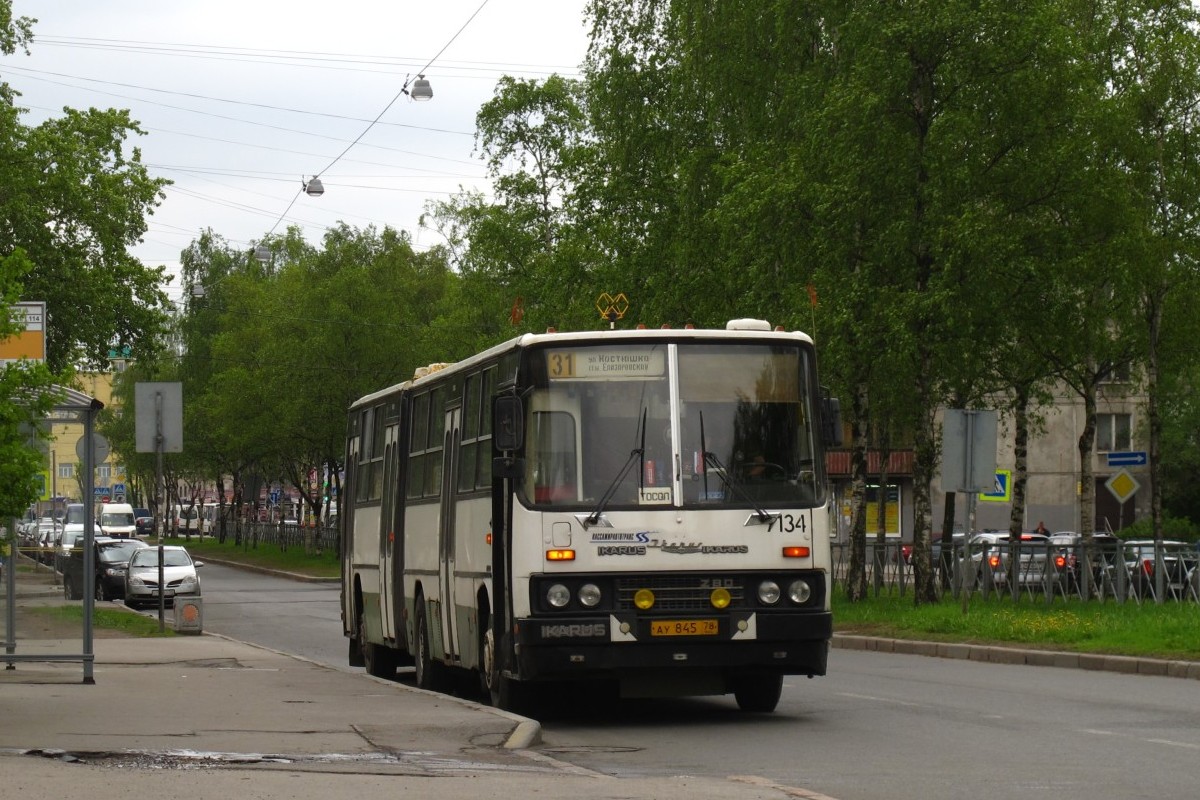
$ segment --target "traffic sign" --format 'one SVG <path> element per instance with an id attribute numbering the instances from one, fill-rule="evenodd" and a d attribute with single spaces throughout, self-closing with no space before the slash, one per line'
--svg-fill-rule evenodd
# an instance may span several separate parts
<path id="1" fill-rule="evenodd" d="M 1146 451 L 1130 451 L 1126 452 L 1111 452 L 1107 453 L 1107 465 L 1110 467 L 1123 466 L 1141 466 L 1146 464 L 1148 460 Z"/>
<path id="2" fill-rule="evenodd" d="M 1105 482 L 1106 487 L 1119 503 L 1126 503 L 1140 488 L 1140 484 L 1127 470 L 1121 469 Z"/>
<path id="3" fill-rule="evenodd" d="M 112 486 L 112 493 L 115 495 L 124 495 L 126 492 L 126 487 L 124 483 L 114 483 Z"/>
<path id="4" fill-rule="evenodd" d="M 993 491 L 985 493 L 979 493 L 978 499 L 982 501 L 993 502 L 1011 502 L 1012 497 L 1011 490 L 1011 470 L 995 470 Z"/>

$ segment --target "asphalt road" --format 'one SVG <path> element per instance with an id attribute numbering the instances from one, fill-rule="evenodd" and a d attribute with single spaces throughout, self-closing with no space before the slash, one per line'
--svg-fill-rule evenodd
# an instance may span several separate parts
<path id="1" fill-rule="evenodd" d="M 959 800 L 963 798 L 1053 798 L 1059 800 L 1194 797 L 1200 793 L 1200 692 L 1195 681 L 1042 667 L 1015 666 L 834 649 L 828 676 L 816 679 L 788 678 L 778 712 L 768 715 L 743 715 L 730 697 L 604 703 L 583 691 L 566 694 L 543 719 L 543 753 L 588 769 L 617 776 L 754 775 L 840 800 Z M 345 669 L 346 640 L 341 637 L 337 584 L 307 584 L 207 564 L 203 569 L 205 628 Z"/>

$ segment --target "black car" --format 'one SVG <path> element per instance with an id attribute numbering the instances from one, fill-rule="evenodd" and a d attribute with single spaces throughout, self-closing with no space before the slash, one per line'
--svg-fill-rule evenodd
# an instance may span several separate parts
<path id="1" fill-rule="evenodd" d="M 1075 532 L 1061 531 L 1051 535 L 1050 540 L 1055 567 L 1064 591 L 1076 595 L 1082 591 L 1082 576 L 1088 562 L 1084 535 Z M 1117 537 L 1106 532 L 1095 532 L 1092 536 L 1091 562 L 1089 595 L 1103 593 L 1110 596 L 1117 592 L 1112 582 L 1114 573 L 1113 566 L 1120 561 L 1121 542 Z"/>
<path id="2" fill-rule="evenodd" d="M 97 600 L 122 599 L 125 594 L 125 578 L 127 565 L 133 552 L 149 546 L 138 539 L 97 537 L 94 542 L 95 596 Z M 63 570 L 64 595 L 69 601 L 82 599 L 84 587 L 84 547 L 78 546 L 73 548 Z"/>
<path id="3" fill-rule="evenodd" d="M 140 537 L 149 537 L 153 535 L 154 531 L 154 518 L 151 512 L 145 508 L 133 508 L 136 535 Z"/>

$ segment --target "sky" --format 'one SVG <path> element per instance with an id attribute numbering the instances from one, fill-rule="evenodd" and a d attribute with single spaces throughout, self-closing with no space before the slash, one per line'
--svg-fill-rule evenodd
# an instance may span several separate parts
<path id="1" fill-rule="evenodd" d="M 461 190 L 489 191 L 485 168 L 475 151 L 475 114 L 492 96 L 501 74 L 540 80 L 553 73 L 577 77 L 588 43 L 583 0 L 338 0 L 13 0 L 13 15 L 36 18 L 31 54 L 0 55 L 0 78 L 21 93 L 16 104 L 29 110 L 22 120 L 31 126 L 62 113 L 62 108 L 128 108 L 147 136 L 133 137 L 151 174 L 173 181 L 144 238 L 131 252 L 149 266 L 163 265 L 177 274 L 180 252 L 209 227 L 232 246 L 248 249 L 271 232 L 282 234 L 289 225 L 301 226 L 306 240 L 318 245 L 325 230 L 340 221 L 357 228 L 390 226 L 411 233 L 418 250 L 437 244 L 438 234 L 417 224 L 427 202 L 446 199 Z M 433 100 L 418 103 L 399 91 L 422 71 L 433 89 Z M 303 182 L 318 174 L 326 190 L 320 198 L 305 195 Z M 177 278 L 166 293 L 177 302 L 183 294 Z"/>

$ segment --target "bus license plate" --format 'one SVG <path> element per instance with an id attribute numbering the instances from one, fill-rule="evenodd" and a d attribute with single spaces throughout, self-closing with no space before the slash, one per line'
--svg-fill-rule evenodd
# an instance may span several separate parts
<path id="1" fill-rule="evenodd" d="M 718 634 L 718 621 L 714 619 L 703 619 L 699 620 L 657 620 L 651 621 L 651 636 L 691 636 L 714 635 Z"/>

